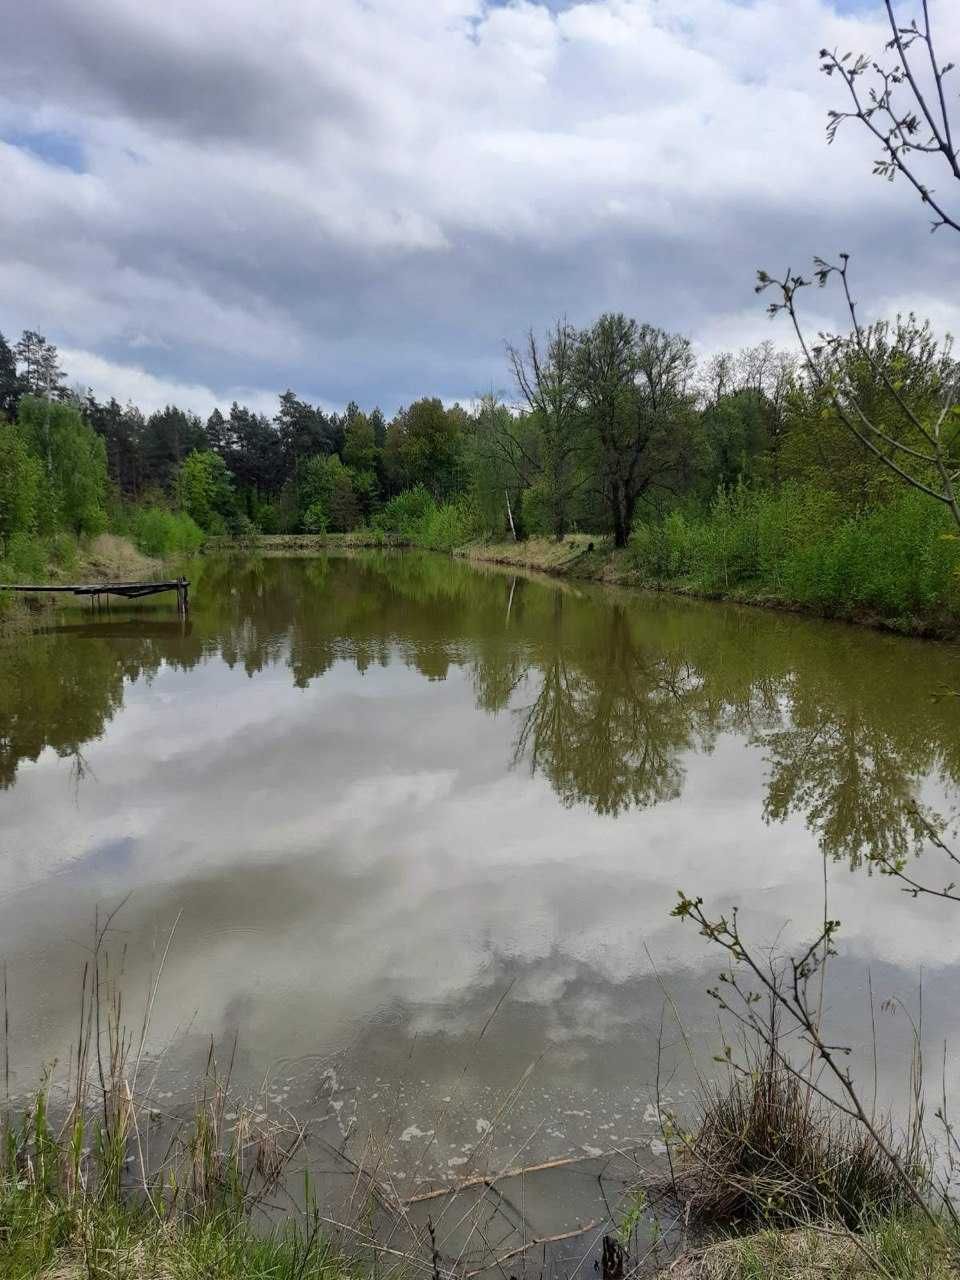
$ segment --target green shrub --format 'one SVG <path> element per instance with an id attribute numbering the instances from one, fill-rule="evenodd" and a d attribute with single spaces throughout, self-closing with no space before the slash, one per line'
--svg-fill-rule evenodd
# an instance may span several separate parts
<path id="1" fill-rule="evenodd" d="M 374 525 L 385 532 L 394 534 L 407 541 L 416 542 L 426 524 L 437 510 L 433 497 L 423 485 L 418 485 L 413 488 L 399 493 L 388 501 L 374 519 Z"/>
<path id="2" fill-rule="evenodd" d="M 411 544 L 432 549 L 448 551 L 469 541 L 477 536 L 481 525 L 481 519 L 477 506 L 470 498 L 463 496 L 438 506 L 433 497 L 425 487 L 419 485 L 397 495 L 387 503 L 374 519 L 374 528 L 382 532 L 392 534 Z"/>
<path id="3" fill-rule="evenodd" d="M 315 501 L 309 505 L 304 513 L 302 522 L 305 530 L 309 533 L 318 534 L 326 533 L 330 521 L 321 501 Z"/>
<path id="4" fill-rule="evenodd" d="M 38 536 L 21 532 L 12 535 L 8 540 L 0 569 L 0 574 L 6 582 L 41 582 L 46 579 L 48 571 L 48 549 L 45 541 Z"/>
<path id="5" fill-rule="evenodd" d="M 183 512 L 173 512 L 157 506 L 135 508 L 130 519 L 130 531 L 137 546 L 144 554 L 161 558 L 172 556 L 191 554 L 197 551 L 204 541 L 204 534 L 191 517 Z"/>
<path id="6" fill-rule="evenodd" d="M 775 492 L 740 487 L 719 493 L 706 511 L 690 517 L 676 511 L 660 520 L 638 522 L 630 541 L 631 560 L 642 577 L 654 582 L 684 581 L 701 590 L 726 592 L 740 588 L 813 607 L 827 614 L 867 609 L 889 617 L 960 612 L 960 542 L 953 533 L 947 511 L 922 494 L 905 489 L 884 506 L 856 514 L 844 513 L 839 496 L 815 486 L 790 484 Z"/>
<path id="7" fill-rule="evenodd" d="M 438 550 L 449 551 L 468 542 L 477 535 L 479 527 L 479 516 L 474 506 L 467 498 L 460 498 L 436 508 L 422 527 L 418 541 L 424 546 Z"/>
<path id="8" fill-rule="evenodd" d="M 672 512 L 662 520 L 638 524 L 635 528 L 630 543 L 630 552 L 634 565 L 652 579 L 662 581 L 685 576 L 691 571 L 692 556 L 695 546 L 694 532 L 682 512 Z"/>

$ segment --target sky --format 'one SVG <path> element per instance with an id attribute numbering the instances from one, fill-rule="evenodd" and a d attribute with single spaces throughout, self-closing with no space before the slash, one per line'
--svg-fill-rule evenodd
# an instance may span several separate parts
<path id="1" fill-rule="evenodd" d="M 513 396 L 503 346 L 563 315 L 579 326 L 611 308 L 686 335 L 702 355 L 768 338 L 789 346 L 785 323 L 769 320 L 753 288 L 756 270 L 806 269 L 813 255 L 850 251 L 857 295 L 867 319 L 913 309 L 943 331 L 960 329 L 955 287 L 960 240 L 944 229 L 931 238 L 927 215 L 905 186 L 871 176 L 876 147 L 852 125 L 827 147 L 825 115 L 844 90 L 817 72 L 821 46 L 880 53 L 885 39 L 882 4 L 871 0 L 509 0 L 164 0 L 36 0 L 9 8 L 0 45 L 0 331 L 12 339 L 29 326 L 59 344 L 70 381 L 150 410 L 172 401 L 204 414 L 237 398 L 267 413 L 285 388 L 334 408 L 352 398 L 390 413 L 422 394 L 466 401 L 491 388 Z M 960 54 L 960 5 L 932 0 L 944 58 Z M 839 300 L 829 289 L 804 301 L 811 328 L 840 323 Z"/>

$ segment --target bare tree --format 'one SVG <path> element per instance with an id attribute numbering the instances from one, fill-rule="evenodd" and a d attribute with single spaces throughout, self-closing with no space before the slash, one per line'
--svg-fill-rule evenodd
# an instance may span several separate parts
<path id="1" fill-rule="evenodd" d="M 576 374 L 577 334 L 565 320 L 558 320 L 541 347 L 531 329 L 523 351 L 508 344 L 507 353 L 517 386 L 534 422 L 534 440 L 524 441 L 518 431 L 506 431 L 514 466 L 523 468 L 525 482 L 539 485 L 548 509 L 552 532 L 560 540 L 569 529 L 572 501 L 582 481 L 579 471 L 582 417 Z"/>

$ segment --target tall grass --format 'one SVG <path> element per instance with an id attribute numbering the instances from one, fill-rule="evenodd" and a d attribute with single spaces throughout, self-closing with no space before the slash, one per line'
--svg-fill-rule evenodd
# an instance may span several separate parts
<path id="1" fill-rule="evenodd" d="M 633 563 L 644 580 L 661 584 L 683 583 L 706 592 L 754 594 L 814 608 L 828 615 L 868 610 L 890 618 L 960 614 L 960 540 L 953 536 L 947 512 L 922 494 L 906 490 L 889 503 L 853 516 L 845 513 L 838 496 L 808 485 L 789 485 L 776 492 L 741 487 L 718 494 L 705 513 L 686 514 L 678 510 L 659 520 L 641 522 L 635 527 L 629 548 Z"/>
<path id="2" fill-rule="evenodd" d="M 160 1113 L 150 1096 L 145 1046 L 163 962 L 159 965 L 139 1030 L 131 1030 L 123 1020 L 122 966 L 113 963 L 103 947 L 112 917 L 95 929 L 91 957 L 83 970 L 77 1037 L 64 1078 L 57 1086 L 47 1077 L 24 1113 L 13 1119 L 9 1102 L 0 1129 L 0 1278 L 55 1276 L 61 1280 L 139 1280 L 143 1277 L 208 1277 L 212 1280 L 318 1280 L 349 1275 L 349 1263 L 321 1234 L 319 1215 L 308 1189 L 305 1210 L 275 1230 L 254 1229 L 252 1214 L 276 1193 L 305 1134 L 293 1121 L 267 1119 L 263 1094 L 246 1107 L 230 1094 L 230 1073 L 220 1074 L 211 1050 L 204 1082 L 193 1112 L 164 1133 L 162 1146 L 152 1132 Z"/>
<path id="3" fill-rule="evenodd" d="M 689 1145 L 683 1182 L 686 1198 L 700 1218 L 723 1223 L 795 1226 L 811 1221 L 840 1223 L 857 1230 L 868 1220 L 883 1218 L 907 1208 L 902 1186 L 886 1154 L 871 1135 L 811 1093 L 801 1081 L 772 1059 L 753 1063 L 753 1070 L 733 1075 L 728 1088 L 709 1087 L 702 1097 L 699 1129 Z"/>

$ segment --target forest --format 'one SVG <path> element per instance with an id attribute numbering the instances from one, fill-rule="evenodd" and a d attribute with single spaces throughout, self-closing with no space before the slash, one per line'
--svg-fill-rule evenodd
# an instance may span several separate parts
<path id="1" fill-rule="evenodd" d="M 920 458 L 924 424 L 938 414 L 957 377 L 951 346 L 912 314 L 876 323 L 847 341 L 835 340 L 813 377 L 807 363 L 770 342 L 698 361 L 690 338 L 617 314 L 605 314 L 584 330 L 559 320 L 543 338 L 532 331 L 505 352 L 511 394 L 483 394 L 466 406 L 425 395 L 387 419 L 379 407 L 330 412 L 286 390 L 272 419 L 238 403 L 202 418 L 173 404 L 151 414 L 67 385 L 57 348 L 30 329 L 14 344 L 0 336 L 0 566 L 4 580 L 34 576 L 68 563 L 78 541 L 108 530 L 129 537 L 148 555 L 164 557 L 194 553 L 210 536 L 381 531 L 410 543 L 446 551 L 471 542 L 590 535 L 625 561 L 637 581 L 715 594 L 791 602 L 828 614 L 861 610 L 892 618 L 960 616 L 958 527 L 929 463 L 907 473 L 851 430 L 850 415 L 859 414 L 903 455 Z M 956 466 L 960 452 L 958 410 L 950 405 L 947 455 Z"/>

